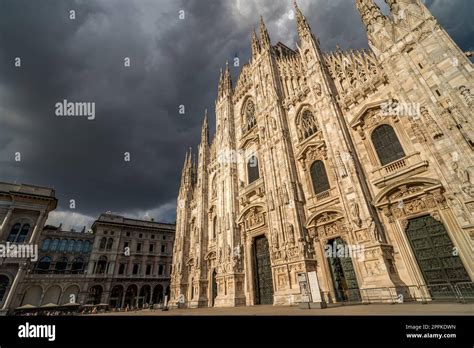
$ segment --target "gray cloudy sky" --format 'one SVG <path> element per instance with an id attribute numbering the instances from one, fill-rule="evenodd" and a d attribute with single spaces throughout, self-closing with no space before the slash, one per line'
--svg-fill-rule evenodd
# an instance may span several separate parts
<path id="1" fill-rule="evenodd" d="M 237 55 L 243 64 L 249 59 L 251 30 L 258 25 L 259 15 L 264 16 L 273 44 L 280 41 L 293 48 L 296 37 L 295 23 L 287 16 L 292 7 L 291 0 L 41 0 L 0 0 L 0 181 L 27 183 L 55 188 L 59 203 L 57 211 L 50 216 L 49 224 L 63 222 L 68 226 L 87 225 L 102 212 L 110 211 L 139 218 L 148 217 L 171 222 L 175 220 L 175 205 L 185 151 L 198 143 L 204 109 L 209 108 L 212 130 L 214 126 L 214 101 L 220 67 Z M 337 44 L 344 48 L 366 48 L 366 36 L 353 0 L 298 0 L 299 4 L 324 50 L 333 50 Z M 474 0 L 425 0 L 428 6 L 462 49 L 473 50 L 473 26 Z M 96 120 L 55 116 L 54 104 L 62 100 L 96 102 Z M 14 66 L 14 57 L 21 57 L 21 69 Z M 124 57 L 131 57 L 131 67 L 124 68 Z M 76 210 L 69 210 L 69 199 L 76 200 Z M 76 20 L 69 20 L 69 10 L 76 10 Z M 131 152 L 131 162 L 124 162 L 124 152 Z M 179 104 L 185 105 L 185 116 L 178 113 Z M 178 19 L 179 10 L 185 10 L 185 20 Z M 21 152 L 21 162 L 15 162 L 15 152 Z M 233 67 L 234 82 L 238 70 Z"/>

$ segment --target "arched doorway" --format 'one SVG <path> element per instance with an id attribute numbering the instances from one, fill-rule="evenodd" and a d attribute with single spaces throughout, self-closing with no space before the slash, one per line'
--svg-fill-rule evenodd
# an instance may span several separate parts
<path id="1" fill-rule="evenodd" d="M 112 288 L 109 300 L 109 305 L 110 303 L 111 308 L 121 308 L 122 306 L 122 302 L 123 292 L 124 290 L 122 285 L 116 285 Z"/>
<path id="2" fill-rule="evenodd" d="M 357 279 L 351 258 L 345 243 L 342 239 L 339 237 L 328 241 L 326 247 L 328 251 L 327 256 L 335 293 L 336 301 L 340 302 L 349 301 L 356 302 L 361 300 Z M 340 250 L 342 252 L 342 258 Z"/>
<path id="3" fill-rule="evenodd" d="M 138 307 L 141 308 L 145 305 L 143 304 L 149 304 L 150 300 L 150 296 L 151 288 L 149 285 L 143 285 L 140 290 L 140 293 L 138 299 Z"/>
<path id="4" fill-rule="evenodd" d="M 442 284 L 451 284 L 461 282 L 471 282 L 470 278 L 451 240 L 443 223 L 435 219 L 429 215 L 408 219 L 408 224 L 406 230 L 406 234 L 424 279 L 433 297 L 456 297 L 451 286 L 444 287 L 438 285 Z"/>
<path id="5" fill-rule="evenodd" d="M 254 243 L 254 271 L 255 278 L 254 282 L 255 298 L 255 304 L 273 304 L 273 283 L 268 241 L 265 236 L 260 236 L 255 238 Z"/>
<path id="6" fill-rule="evenodd" d="M 89 289 L 89 292 L 87 304 L 91 304 L 96 305 L 101 303 L 102 294 L 103 290 L 102 286 L 99 285 L 95 285 Z"/>
<path id="7" fill-rule="evenodd" d="M 212 273 L 212 288 L 211 300 L 212 298 L 211 306 L 214 306 L 215 304 L 215 300 L 218 294 L 217 291 L 217 274 L 215 268 Z"/>
<path id="8" fill-rule="evenodd" d="M 136 285 L 133 284 L 129 286 L 128 287 L 125 294 L 124 307 L 127 307 L 132 308 L 136 306 L 136 299 L 138 291 L 138 289 Z"/>
<path id="9" fill-rule="evenodd" d="M 164 290 L 162 285 L 160 284 L 159 284 L 154 287 L 153 294 L 152 302 L 153 304 L 157 304 L 163 302 L 164 294 L 163 295 Z"/>

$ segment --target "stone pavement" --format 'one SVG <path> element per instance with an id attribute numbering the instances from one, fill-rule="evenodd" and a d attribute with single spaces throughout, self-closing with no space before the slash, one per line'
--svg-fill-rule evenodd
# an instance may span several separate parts
<path id="1" fill-rule="evenodd" d="M 401 315 L 474 315 L 474 304 L 446 303 L 431 303 L 427 304 L 415 303 L 406 303 L 404 304 L 378 304 L 356 305 L 331 305 L 325 309 L 301 309 L 296 306 L 278 306 L 264 305 L 243 307 L 221 308 L 172 309 L 168 311 L 154 310 L 155 311 L 146 310 L 123 312 L 110 312 L 95 315 L 109 315 L 168 316 L 211 315 L 220 315 L 224 316 L 229 315 L 262 316 L 290 316 L 311 315 L 315 316 L 338 315 L 388 315 L 388 316 Z"/>

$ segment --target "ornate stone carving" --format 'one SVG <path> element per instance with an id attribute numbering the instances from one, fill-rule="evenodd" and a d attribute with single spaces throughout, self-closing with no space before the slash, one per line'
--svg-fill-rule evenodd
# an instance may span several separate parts
<path id="1" fill-rule="evenodd" d="M 428 134 L 434 139 L 436 139 L 440 138 L 444 135 L 441 129 L 434 119 L 431 116 L 427 108 L 423 106 L 420 109 L 420 111 L 423 121 L 426 125 L 428 130 Z"/>
<path id="2" fill-rule="evenodd" d="M 362 225 L 362 219 L 360 218 L 359 205 L 356 201 L 353 200 L 350 205 L 350 208 L 352 217 L 352 221 L 356 227 L 360 228 Z"/>

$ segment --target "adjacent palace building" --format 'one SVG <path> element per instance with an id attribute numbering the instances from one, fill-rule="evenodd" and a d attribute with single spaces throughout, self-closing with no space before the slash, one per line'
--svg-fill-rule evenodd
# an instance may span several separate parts
<path id="1" fill-rule="evenodd" d="M 420 0 L 387 0 L 392 15 L 385 16 L 373 0 L 355 0 L 356 5 L 367 31 L 370 50 L 324 53 L 296 3 L 295 15 L 299 40 L 296 50 L 279 43 L 272 45 L 265 24 L 261 21 L 259 38 L 253 32 L 251 61 L 242 68 L 234 88 L 228 67 L 220 76 L 216 104 L 216 135 L 210 143 L 206 116 L 196 163 L 190 151 L 186 156 L 178 199 L 176 235 L 171 278 L 171 300 L 189 307 L 212 306 L 216 307 L 261 304 L 292 304 L 301 300 L 297 273 L 316 271 L 321 292 L 327 302 L 356 301 L 377 301 L 403 295 L 405 300 L 453 295 L 473 289 L 474 173 L 473 65 Z M 349 257 L 330 251 L 360 251 Z"/>
<path id="2" fill-rule="evenodd" d="M 169 292 L 175 225 L 151 221 L 135 220 L 112 214 L 103 214 L 94 222 L 90 231 L 66 231 L 59 227 L 45 225 L 49 213 L 57 207 L 54 189 L 29 185 L 19 184 L 0 183 L 0 244 L 2 248 L 2 254 L 0 258 L 0 314 L 14 313 L 16 308 L 48 308 L 53 309 L 57 306 L 71 305 L 109 305 L 110 309 L 123 308 L 140 308 L 148 304 L 163 303 Z M 15 246 L 17 254 L 6 254 L 6 248 L 12 250 Z M 26 252 L 30 246 L 38 249 L 34 251 Z"/>

